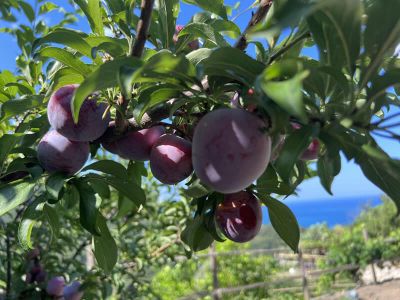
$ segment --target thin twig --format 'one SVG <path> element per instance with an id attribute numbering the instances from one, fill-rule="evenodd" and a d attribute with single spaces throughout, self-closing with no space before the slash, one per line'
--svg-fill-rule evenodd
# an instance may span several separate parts
<path id="1" fill-rule="evenodd" d="M 285 46 L 280 49 L 270 57 L 269 63 L 271 63 L 281 56 L 289 50 L 298 43 L 303 40 L 311 36 L 310 33 L 311 32 L 305 32 L 293 40 L 292 42 Z"/>
<path id="2" fill-rule="evenodd" d="M 248 44 L 246 36 L 250 29 L 263 20 L 267 14 L 271 6 L 272 6 L 273 0 L 260 0 L 260 5 L 258 9 L 253 15 L 251 19 L 246 28 L 235 44 L 234 47 L 241 50 L 245 50 L 246 49 Z"/>

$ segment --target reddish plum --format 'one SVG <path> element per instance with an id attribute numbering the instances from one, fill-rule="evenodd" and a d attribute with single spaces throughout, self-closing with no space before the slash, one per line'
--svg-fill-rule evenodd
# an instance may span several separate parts
<path id="1" fill-rule="evenodd" d="M 59 276 L 58 276 L 50 279 L 47 284 L 46 292 L 51 296 L 61 297 L 63 294 L 64 287 L 65 285 L 65 281 L 63 277 Z"/>
<path id="2" fill-rule="evenodd" d="M 205 115 L 196 126 L 193 139 L 193 162 L 194 170 L 196 174 L 202 182 L 215 190 L 222 193 L 235 193 L 247 187 L 260 176 L 263 174 L 270 160 L 271 146 L 271 138 L 261 131 L 265 127 L 265 123 L 255 115 L 242 109 L 219 109 Z"/>
<path id="3" fill-rule="evenodd" d="M 39 143 L 37 151 L 39 163 L 48 173 L 61 172 L 71 175 L 74 174 L 81 169 L 87 160 L 89 155 L 89 144 L 86 142 L 74 142 L 69 140 L 54 130 L 52 130 L 45 135 Z"/>
<path id="4" fill-rule="evenodd" d="M 262 223 L 262 211 L 261 206 L 257 198 L 251 193 L 245 191 L 241 191 L 237 193 L 225 195 L 223 202 L 218 205 L 215 216 L 217 225 L 227 238 L 235 242 L 241 243 L 250 241 L 252 239 L 257 235 L 260 230 Z"/>
<path id="5" fill-rule="evenodd" d="M 67 85 L 57 90 L 50 98 L 47 111 L 49 121 L 52 127 L 65 137 L 73 141 L 92 141 L 98 138 L 104 133 L 108 126 L 110 119 L 110 115 L 108 112 L 104 118 L 103 117 L 106 110 L 106 103 L 98 103 L 93 99 L 86 99 L 81 106 L 78 123 L 75 124 L 72 117 L 71 102 L 73 95 L 78 86 L 76 85 Z"/>
<path id="6" fill-rule="evenodd" d="M 167 184 L 176 184 L 188 177 L 193 172 L 191 152 L 192 150 L 191 143 L 183 138 L 170 134 L 163 134 L 158 140 L 151 150 L 150 161 L 150 166 L 153 174 L 160 182 Z"/>

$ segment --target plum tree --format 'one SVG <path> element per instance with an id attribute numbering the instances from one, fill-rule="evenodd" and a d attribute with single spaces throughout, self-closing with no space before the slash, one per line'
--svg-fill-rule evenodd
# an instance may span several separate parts
<path id="1" fill-rule="evenodd" d="M 195 173 L 203 183 L 217 191 L 223 193 L 232 193 L 237 192 L 247 187 L 260 176 L 265 170 L 270 160 L 271 146 L 271 138 L 261 131 L 265 128 L 264 122 L 256 116 L 251 113 L 241 109 L 218 109 L 204 116 L 200 121 L 195 129 L 193 140 L 193 164 Z"/>
<path id="2" fill-rule="evenodd" d="M 63 277 L 61 276 L 57 276 L 50 279 L 47 284 L 46 291 L 50 296 L 60 297 L 63 296 L 64 287 L 65 285 L 65 281 Z"/>
<path id="3" fill-rule="evenodd" d="M 121 157 L 125 159 L 140 161 L 144 161 L 149 160 L 152 147 L 156 142 L 165 132 L 165 128 L 162 126 L 155 126 L 150 128 L 137 131 L 132 131 L 125 134 L 124 136 L 117 140 L 109 143 L 103 143 L 104 148 L 112 153 L 117 154 Z"/>
<path id="4" fill-rule="evenodd" d="M 80 289 L 81 285 L 80 282 L 76 281 L 73 281 L 72 283 L 64 287 L 63 294 L 65 300 L 79 300 L 82 298 L 84 293 Z"/>
<path id="5" fill-rule="evenodd" d="M 260 230 L 262 223 L 262 209 L 259 201 L 252 193 L 245 191 L 240 191 L 240 192 L 225 195 L 223 202 L 218 205 L 215 214 L 215 220 L 220 229 L 227 238 L 235 242 L 243 243 L 249 241 L 255 237 Z"/>
<path id="6" fill-rule="evenodd" d="M 68 139 L 54 130 L 51 130 L 42 138 L 38 145 L 37 152 L 40 165 L 49 173 L 60 172 L 65 173 L 70 175 L 74 174 L 81 169 L 87 160 L 89 155 L 89 144 L 86 142 L 76 142 L 68 140 Z"/>
<path id="7" fill-rule="evenodd" d="M 173 40 L 175 44 L 177 43 L 179 38 L 178 39 L 178 35 L 184 28 L 184 26 L 182 25 L 176 25 L 175 30 L 174 37 L 173 35 Z M 189 49 L 194 50 L 200 49 L 199 48 L 199 43 L 198 39 L 196 39 L 194 40 L 189 42 L 188 45 Z"/>
<path id="8" fill-rule="evenodd" d="M 154 145 L 151 151 L 150 160 L 150 167 L 153 174 L 160 182 L 167 184 L 175 184 L 180 182 L 189 176 L 193 172 L 192 161 L 192 147 L 190 142 L 178 136 L 171 134 L 163 134 Z"/>
<path id="9" fill-rule="evenodd" d="M 74 84 L 65 86 L 57 90 L 51 97 L 49 101 L 47 111 L 49 122 L 54 129 L 70 140 L 87 142 L 95 140 L 103 134 L 107 128 L 110 120 L 110 115 L 106 110 L 106 103 L 99 103 L 94 99 L 86 99 L 81 106 L 78 122 L 75 124 L 73 120 L 71 109 L 71 101 L 74 93 L 78 86 L 79 85 Z"/>

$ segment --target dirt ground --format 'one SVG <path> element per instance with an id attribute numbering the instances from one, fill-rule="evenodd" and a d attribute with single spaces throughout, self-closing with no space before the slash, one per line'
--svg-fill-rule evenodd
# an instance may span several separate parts
<path id="1" fill-rule="evenodd" d="M 388 282 L 377 285 L 373 285 L 362 287 L 357 290 L 358 296 L 360 300 L 391 300 L 400 299 L 400 280 L 394 280 L 389 282 Z"/>
<path id="2" fill-rule="evenodd" d="M 376 285 L 370 285 L 358 288 L 357 287 L 356 292 L 357 290 L 356 297 L 354 291 L 350 292 L 342 292 L 331 295 L 322 296 L 314 299 L 323 300 L 369 300 L 400 300 L 400 280 L 394 280 L 390 281 Z"/>

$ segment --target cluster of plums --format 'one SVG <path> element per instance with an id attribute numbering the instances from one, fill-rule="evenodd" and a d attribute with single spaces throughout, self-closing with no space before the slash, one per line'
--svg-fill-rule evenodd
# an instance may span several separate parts
<path id="1" fill-rule="evenodd" d="M 83 291 L 80 291 L 81 285 L 78 281 L 74 281 L 68 285 L 66 285 L 64 278 L 60 276 L 56 276 L 47 281 L 46 290 L 47 295 L 55 299 L 70 300 L 80 300 L 83 296 Z M 36 248 L 28 252 L 27 256 L 28 264 L 28 272 L 26 273 L 25 282 L 29 284 L 36 283 L 41 284 L 46 282 L 47 278 L 47 272 L 43 268 L 40 263 L 39 256 L 40 258 L 40 250 Z"/>
<path id="2" fill-rule="evenodd" d="M 200 119 L 195 129 L 192 142 L 173 134 L 166 133 L 164 127 L 158 126 L 127 133 L 112 142 L 103 142 L 103 148 L 125 159 L 140 161 L 149 160 L 153 175 L 161 182 L 167 184 L 177 184 L 191 175 L 193 170 L 202 183 L 215 191 L 226 195 L 224 202 L 217 207 L 216 220 L 223 233 L 230 239 L 239 242 L 244 242 L 255 236 L 261 225 L 261 208 L 258 200 L 251 193 L 244 190 L 262 175 L 270 161 L 276 158 L 285 140 L 283 135 L 273 148 L 270 136 L 265 133 L 266 123 L 255 114 L 241 108 L 222 108 L 208 113 Z M 71 100 L 77 85 L 68 85 L 53 93 L 48 105 L 48 116 L 52 129 L 41 140 L 38 147 L 38 158 L 44 169 L 51 173 L 56 171 L 74 174 L 83 166 L 89 156 L 89 142 L 98 138 L 106 131 L 110 118 L 104 104 L 97 104 L 95 99 L 87 99 L 83 102 L 77 125 L 73 122 L 71 110 Z M 318 156 L 319 142 L 315 139 L 300 158 L 304 160 L 314 159 Z M 293 125 L 294 130 L 299 129 L 298 125 Z"/>

